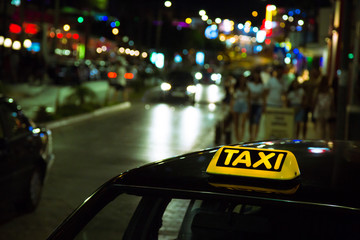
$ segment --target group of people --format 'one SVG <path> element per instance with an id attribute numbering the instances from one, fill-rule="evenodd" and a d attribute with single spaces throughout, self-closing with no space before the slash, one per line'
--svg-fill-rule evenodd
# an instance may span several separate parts
<path id="1" fill-rule="evenodd" d="M 287 69 L 281 66 L 277 67 L 267 67 L 263 69 L 256 69 L 252 70 L 250 75 L 246 76 L 242 75 L 238 75 L 237 77 L 231 76 L 232 79 L 228 79 L 227 85 L 228 102 L 232 116 L 235 136 L 237 141 L 243 141 L 246 130 L 246 123 L 249 122 L 249 141 L 256 140 L 258 136 L 261 118 L 268 108 L 294 108 L 295 135 L 290 137 L 300 138 L 300 134 L 305 140 L 307 133 L 308 116 L 314 123 L 319 137 L 323 139 L 332 138 L 327 134 L 331 128 L 326 129 L 333 121 L 335 114 L 334 92 L 329 84 L 329 80 L 327 76 L 322 76 L 319 71 L 314 71 L 312 75 L 304 76 L 308 71 L 298 75 L 293 70 L 293 68 Z"/>

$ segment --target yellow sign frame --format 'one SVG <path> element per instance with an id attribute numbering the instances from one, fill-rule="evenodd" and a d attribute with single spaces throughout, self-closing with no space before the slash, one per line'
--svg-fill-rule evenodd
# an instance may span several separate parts
<path id="1" fill-rule="evenodd" d="M 250 148 L 235 146 L 222 146 L 215 154 L 209 164 L 206 171 L 208 174 L 236 176 L 280 180 L 292 180 L 300 175 L 300 170 L 295 156 L 292 152 L 285 150 L 280 150 L 256 148 Z M 225 159 L 225 166 L 220 166 L 219 161 L 220 157 Z M 271 164 L 269 160 L 274 157 L 277 157 L 275 164 Z M 258 158 L 252 160 L 250 153 L 254 156 L 257 152 Z M 260 165 L 264 169 L 259 169 Z M 235 160 L 233 156 L 237 156 Z M 241 167 L 237 167 L 238 164 Z"/>

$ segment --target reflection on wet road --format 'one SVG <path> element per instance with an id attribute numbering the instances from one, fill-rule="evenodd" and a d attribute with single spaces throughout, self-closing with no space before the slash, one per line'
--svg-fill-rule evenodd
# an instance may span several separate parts
<path id="1" fill-rule="evenodd" d="M 225 90 L 223 86 L 215 84 L 197 84 L 196 86 L 195 101 L 196 103 L 207 104 L 215 103 L 220 103 L 225 96 Z M 155 87 L 152 89 L 148 90 L 144 97 L 144 101 L 149 102 L 155 102 L 174 103 L 174 102 L 173 99 L 165 98 L 166 99 L 162 99 L 163 93 L 160 86 L 159 87 Z M 186 103 L 186 100 L 179 98 L 175 103 Z"/>
<path id="2" fill-rule="evenodd" d="M 207 133 L 206 129 L 211 127 L 216 118 L 215 111 L 210 111 L 209 109 L 191 106 L 175 107 L 171 105 L 163 104 L 158 104 L 151 107 L 148 104 L 147 107 L 150 111 L 150 118 L 149 133 L 146 137 L 152 148 L 149 148 L 150 152 L 148 154 L 150 161 L 153 161 L 165 158 L 175 154 L 173 148 L 188 151 L 194 149 L 202 138 L 206 137 L 208 142 L 213 135 Z"/>
<path id="3" fill-rule="evenodd" d="M 0 225 L 0 233 L 1 239 L 44 239 L 85 199 L 104 182 L 125 171 L 148 163 L 181 154 L 214 146 L 214 131 L 216 122 L 222 117 L 223 111 L 221 105 L 209 104 L 198 104 L 192 105 L 180 103 L 167 104 L 163 103 L 134 103 L 127 109 L 97 117 L 81 122 L 58 128 L 53 130 L 54 150 L 56 158 L 45 185 L 39 208 L 33 213 L 25 215 L 17 215 L 10 211 L 15 208 L 2 206 L 0 210 L 9 211 L 1 214 L 3 220 Z"/>
<path id="4" fill-rule="evenodd" d="M 197 87 L 197 93 L 195 98 L 196 102 L 203 103 L 218 103 L 222 101 L 222 100 L 225 96 L 225 92 L 224 88 L 218 85 L 214 84 L 205 85 L 203 84 L 198 84 Z"/>

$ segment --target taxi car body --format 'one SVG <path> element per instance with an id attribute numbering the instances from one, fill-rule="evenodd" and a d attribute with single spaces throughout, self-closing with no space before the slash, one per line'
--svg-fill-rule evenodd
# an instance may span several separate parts
<path id="1" fill-rule="evenodd" d="M 189 71 L 177 70 L 173 70 L 168 73 L 165 79 L 166 80 L 161 83 L 160 87 L 162 91 L 162 97 L 161 95 L 162 100 L 179 99 L 195 103 L 196 87 L 193 75 Z"/>
<path id="2" fill-rule="evenodd" d="M 51 131 L 44 128 L 39 128 L 29 119 L 23 113 L 20 106 L 10 97 L 0 96 L 0 186 L 2 190 L 0 194 L 0 201 L 13 202 L 19 210 L 27 212 L 35 209 L 39 202 L 43 185 L 47 171 L 54 160 L 54 155 L 52 151 L 52 135 Z"/>
<path id="3" fill-rule="evenodd" d="M 360 166 L 360 142 L 325 141 L 278 140 L 274 141 L 245 143 L 240 145 L 221 146 L 174 157 L 163 161 L 152 163 L 124 173 L 112 179 L 99 188 L 52 233 L 48 239 L 204 239 L 358 239 L 360 235 L 360 198 L 358 191 L 360 184 L 359 172 Z"/>

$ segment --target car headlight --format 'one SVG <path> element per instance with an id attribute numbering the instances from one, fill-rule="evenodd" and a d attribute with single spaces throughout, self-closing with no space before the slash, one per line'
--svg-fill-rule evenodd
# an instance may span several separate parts
<path id="1" fill-rule="evenodd" d="M 164 91 L 169 91 L 171 89 L 171 85 L 168 83 L 162 83 L 161 85 L 161 89 Z"/>
<path id="2" fill-rule="evenodd" d="M 212 75 L 211 73 L 211 80 L 215 82 L 216 84 L 220 84 L 221 82 L 221 78 L 222 78 L 221 74 L 217 73 L 213 73 Z"/>
<path id="3" fill-rule="evenodd" d="M 201 72 L 196 72 L 195 74 L 195 78 L 198 80 L 201 80 L 203 76 Z"/>
<path id="4" fill-rule="evenodd" d="M 196 91 L 196 86 L 192 85 L 188 85 L 190 86 L 187 86 L 187 91 L 191 93 L 195 93 Z"/>

